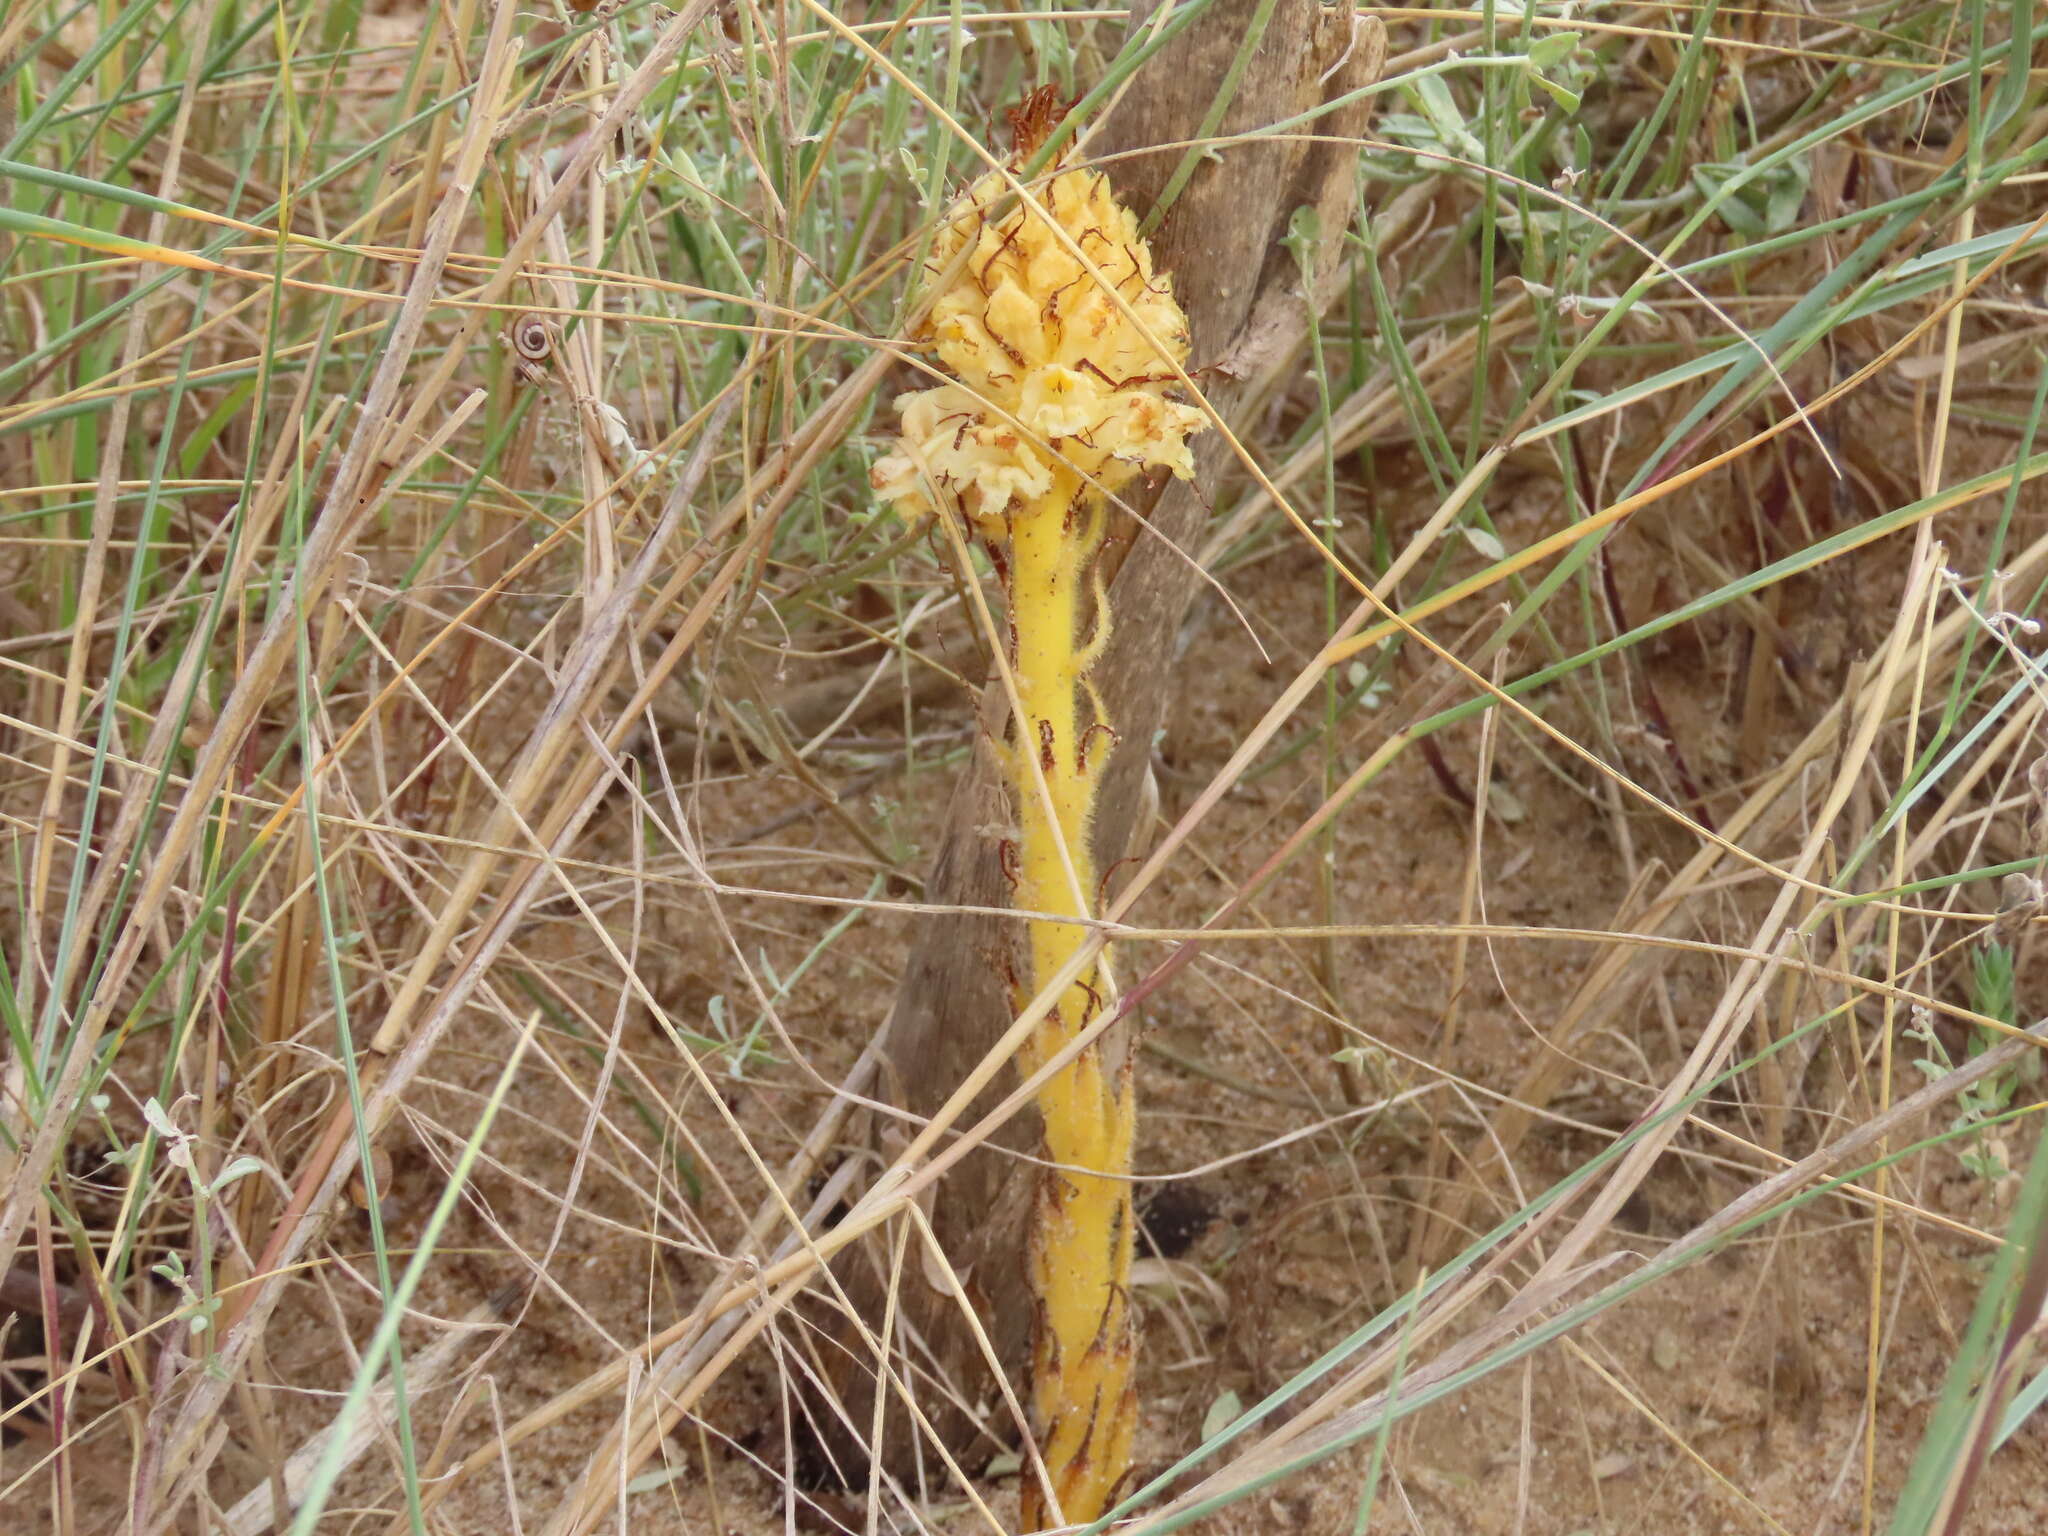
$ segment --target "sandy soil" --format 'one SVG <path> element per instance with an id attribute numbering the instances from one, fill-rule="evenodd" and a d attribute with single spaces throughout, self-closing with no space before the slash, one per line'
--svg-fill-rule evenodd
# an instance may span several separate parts
<path id="1" fill-rule="evenodd" d="M 1457 1180 L 1488 1097 L 1513 1086 L 1595 953 L 1592 944 L 1533 936 L 1468 948 L 1436 934 L 1219 946 L 1155 1009 L 1142 1071 L 1145 1173 L 1171 1191 L 1173 1236 L 1205 1281 L 1147 1287 L 1144 1464 L 1157 1468 L 1196 1442 L 1221 1397 L 1255 1400 L 1398 1296 L 1410 1279 L 1417 1214 Z M 1870 1242 L 1866 1210 L 1842 1201 L 1812 1205 L 1395 1429 L 1371 1528 L 1426 1532 L 1844 1531 L 1858 1528 Z M 558 1028 L 515 1087 L 485 1168 L 417 1304 L 414 1355 L 509 1283 L 527 1292 L 512 1327 L 413 1407 L 434 1462 L 452 1460 L 678 1317 L 710 1279 L 761 1185 L 673 1044 L 619 990 L 590 933 L 555 910 L 522 940 L 534 972 L 586 1011 L 589 1038 L 617 1034 L 622 1059 L 569 1214 L 561 1209 L 596 1067 L 592 1051 Z M 1690 836 L 1648 806 L 1616 807 L 1586 767 L 1520 726 L 1495 740 L 1497 812 L 1474 856 L 1469 795 L 1482 742 L 1469 724 L 1441 737 L 1443 775 L 1411 751 L 1341 819 L 1331 856 L 1331 910 L 1340 922 L 1456 923 L 1475 856 L 1477 914 L 1495 924 L 1599 930 L 1624 922 L 1639 876 L 1685 858 Z M 908 920 L 869 916 L 827 943 L 843 908 L 654 886 L 639 914 L 620 888 L 598 910 L 673 1018 L 710 1036 L 755 1018 L 743 967 L 791 981 L 754 1058 L 706 1052 L 707 1080 L 765 1158 L 784 1156 L 888 1004 Z M 649 1470 L 662 1494 L 634 1502 L 634 1531 L 859 1526 L 862 1500 L 818 1488 L 786 1501 L 784 1425 L 797 1350 L 755 1348 Z M 1163 816 L 1176 816 L 1312 645 L 1323 619 L 1313 562 L 1288 549 L 1230 576 L 1272 662 L 1212 603 L 1189 625 L 1184 675 L 1203 680 L 1159 748 Z M 1739 622 L 1724 617 L 1678 632 L 1601 681 L 1625 769 L 1675 796 L 1680 770 L 1723 811 L 1742 790 Z M 1718 996 L 1724 961 L 1676 959 L 1589 1042 L 1515 1169 L 1524 1193 L 1562 1176 L 1628 1124 Z M 1876 1443 L 1879 1512 L 1908 1463 L 1982 1272 L 1982 1241 L 1921 1222 L 1892 1228 Z M 758 838 L 736 838 L 810 802 L 766 770 L 709 777 L 691 796 L 693 825 L 725 882 L 860 898 L 873 880 L 845 829 L 809 814 Z M 272 1331 L 265 1398 L 285 1446 L 324 1420 L 350 1369 L 336 1335 L 364 1338 L 372 1313 L 363 1229 Z M 1314 744 L 1231 793 L 1142 922 L 1191 926 L 1316 803 L 1324 769 Z M 479 1017 L 437 1068 L 394 1152 L 393 1241 L 409 1241 L 508 1046 L 504 1024 Z M 1860 639 L 1845 582 L 1893 583 L 1897 553 L 1882 546 L 1785 594 L 1781 614 L 1812 671 L 1777 699 L 1770 745 L 1797 739 Z M 575 1414 L 441 1505 L 438 1528 L 469 1533 L 540 1520 L 616 1410 L 616 1396 Z M 1606 1251 L 1618 1262 L 1652 1253 L 1754 1182 L 1757 1160 L 1694 1128 L 1624 1211 Z M 1368 1444 L 1216 1518 L 1234 1532 L 1350 1529 L 1366 1479 Z M 1789 1149 L 1808 1149 L 1824 1116 L 1860 1113 L 1874 1087 L 1847 1029 L 1829 1037 L 1792 1106 Z M 1993 1463 L 1976 1530 L 2021 1530 L 2038 1522 L 2048 1431 L 2034 1425 Z M 1944 1155 L 1907 1165 L 1897 1192 L 1980 1233 L 1999 1229 L 2002 1197 Z M 949 774 L 888 778 L 856 804 L 881 839 L 930 844 Z M 1616 591 L 1639 614 L 1673 600 L 1668 540 L 1648 528 L 1615 543 Z M 1260 898 L 1262 923 L 1325 921 L 1319 872 L 1303 860 Z M 1334 1044 L 1365 1046 L 1358 1070 L 1374 1095 L 1421 1089 L 1399 1108 L 1345 1123 Z M 1341 772 L 1376 741 L 1417 680 L 1340 726 Z M 625 1095 L 676 1102 L 697 1148 L 656 1145 Z M 1535 481 L 1499 515 L 1510 545 L 1551 526 L 1557 510 Z M 1706 937 L 1736 937 L 1767 891 L 1729 890 Z M 374 1455 L 336 1506 L 397 1508 Z M 1702 1117 L 1740 1135 L 1757 1135 L 1759 1105 L 1746 1087 Z M 623 798 L 608 810 L 600 857 L 629 857 L 630 821 Z M 936 1488 L 928 1521 L 965 1530 L 977 1524 L 967 1503 Z M 1591 685 L 1550 709 L 1566 730 L 1590 730 Z M 216 1487 L 223 1501 L 245 1491 L 257 1468 L 231 1451 Z M 921 733 L 963 728 L 957 699 L 923 712 Z M 1670 721 L 1676 756 L 1640 726 L 1650 697 Z M 999 1514 L 1014 1510 L 1014 1477 L 983 1487 Z M 1512 652 L 1509 674 L 1542 656 L 1533 637 Z M 865 759 L 840 756 L 827 774 L 855 779 Z M 1318 1122 L 1325 1130 L 1276 1151 L 1269 1143 Z M 1435 632 L 1453 637 L 1478 611 L 1448 616 Z M 1427 1148 L 1442 1135 L 1457 1155 L 1432 1165 Z"/>

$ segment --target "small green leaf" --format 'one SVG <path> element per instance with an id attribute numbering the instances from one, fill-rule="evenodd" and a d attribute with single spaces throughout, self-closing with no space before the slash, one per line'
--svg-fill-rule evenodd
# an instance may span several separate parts
<path id="1" fill-rule="evenodd" d="M 1750 239 L 1785 232 L 1796 226 L 1810 184 L 1811 162 L 1802 155 L 1759 171 L 1738 162 L 1710 162 L 1692 166 L 1691 173 L 1695 186 L 1715 203 L 1715 211 L 1729 230 Z"/>
<path id="2" fill-rule="evenodd" d="M 1975 1011 L 2011 1024 L 2016 1016 L 2014 997 L 2014 970 L 2011 950 L 2003 944 L 1988 942 L 1976 954 L 1973 967 L 1972 1005 Z"/>
<path id="3" fill-rule="evenodd" d="M 1219 1434 L 1242 1414 L 1242 1402 L 1235 1390 L 1226 1390 L 1212 1404 L 1204 1418 L 1201 1435 L 1202 1440 L 1206 1442 Z"/>
<path id="4" fill-rule="evenodd" d="M 1489 530 L 1469 525 L 1461 525 L 1460 531 L 1474 550 L 1490 561 L 1498 561 L 1505 557 L 1505 549 L 1500 539 Z"/>
<path id="5" fill-rule="evenodd" d="M 1449 148 L 1465 158 L 1483 160 L 1484 148 L 1471 132 L 1448 87 L 1441 77 L 1424 75 L 1405 88 L 1426 116 L 1436 137 Z"/>
<path id="6" fill-rule="evenodd" d="M 1304 204 L 1297 207 L 1290 217 L 1288 232 L 1280 241 L 1293 255 L 1304 271 L 1308 269 L 1321 245 L 1321 228 L 1319 212 L 1313 204 Z"/>
<path id="7" fill-rule="evenodd" d="M 263 1172 L 266 1165 L 258 1158 L 250 1155 L 244 1155 L 233 1160 L 220 1172 L 211 1185 L 209 1193 L 217 1196 L 224 1188 L 246 1176 Z"/>

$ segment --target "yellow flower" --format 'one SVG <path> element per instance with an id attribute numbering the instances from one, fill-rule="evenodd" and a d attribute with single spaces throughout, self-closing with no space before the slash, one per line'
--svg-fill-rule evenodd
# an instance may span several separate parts
<path id="1" fill-rule="evenodd" d="M 1073 967 L 1087 936 L 1086 919 L 1099 884 L 1089 832 L 1105 765 L 1118 737 L 1088 676 L 1113 634 L 1111 606 L 1096 563 L 1108 525 L 1102 502 L 1149 468 L 1193 475 L 1187 439 L 1206 419 L 1170 393 L 1188 349 L 1186 320 L 1126 210 L 1099 173 L 1061 168 L 1038 193 L 1050 219 L 1017 200 L 1000 174 L 979 179 L 935 239 L 929 267 L 940 282 L 921 334 L 953 381 L 899 397 L 900 441 L 871 471 L 875 494 L 914 521 L 951 499 L 992 549 L 1001 550 L 1017 711 L 1004 759 L 1018 831 L 1008 860 L 1019 906 L 1043 915 L 1025 923 L 1031 982 L 1014 981 L 1018 1008 Z M 1092 1039 L 1038 1088 L 1045 1156 L 1027 1262 L 1036 1302 L 1032 1388 L 1034 1422 L 1060 1515 L 1088 1521 L 1104 1511 L 1129 1470 L 1137 1418 L 1133 1371 L 1131 1163 L 1136 1111 L 1128 1060 L 1115 1066 Z M 1100 1015 L 1107 973 L 1092 958 L 1066 981 L 1018 1059 L 1028 1074 L 1067 1048 Z M 1062 110 L 1050 90 L 1034 94 L 1014 117 L 1020 156 L 1029 155 Z M 1037 1530 L 1050 1518 L 1033 1480 L 1025 1488 L 1024 1527 Z"/>
<path id="2" fill-rule="evenodd" d="M 932 488 L 948 489 L 983 532 L 1002 537 L 1001 520 L 1043 502 L 1063 507 L 1085 486 L 1114 495 L 1145 470 L 1163 467 L 1185 478 L 1194 473 L 1187 437 L 1207 424 L 1200 411 L 1170 396 L 1188 349 L 1186 322 L 1167 277 L 1156 272 L 1131 212 L 1116 202 L 1105 176 L 1066 168 L 1038 188 L 1040 203 L 1101 276 L 1091 275 L 1045 219 L 1010 196 L 1006 179 L 992 172 L 975 182 L 935 241 L 927 268 L 950 279 L 930 308 L 923 336 L 958 382 L 898 397 L 902 442 L 872 468 L 877 496 L 914 522 L 933 511 Z"/>

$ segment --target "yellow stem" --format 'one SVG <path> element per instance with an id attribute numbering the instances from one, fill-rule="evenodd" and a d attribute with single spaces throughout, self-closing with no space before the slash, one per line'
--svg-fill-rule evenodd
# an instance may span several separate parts
<path id="1" fill-rule="evenodd" d="M 1110 1072 L 1099 1043 L 1089 1047 L 1046 1083 L 1038 1095 L 1049 1163 L 1038 1190 L 1029 1266 L 1038 1306 L 1034 1347 L 1033 1400 L 1040 1442 L 1059 1508 L 1045 1509 L 1035 1479 L 1026 1479 L 1025 1529 L 1091 1520 L 1105 1512 L 1130 1462 L 1136 1406 L 1132 1377 L 1134 1346 L 1128 1300 L 1133 1241 L 1130 1183 L 1136 1107 L 1127 1064 Z M 1009 578 L 1018 690 L 1023 709 L 1013 752 L 1012 775 L 1019 822 L 1019 905 L 1057 917 L 1088 917 L 1097 893 L 1088 829 L 1111 738 L 1084 706 L 1086 668 L 1107 633 L 1107 611 L 1093 617 L 1097 632 L 1087 649 L 1078 644 L 1088 572 L 1101 538 L 1102 508 L 1077 503 L 1078 478 L 1062 474 L 1052 494 L 1016 514 L 1011 525 Z M 1027 1073 L 1052 1057 L 1093 1019 L 1100 1005 L 1092 969 L 1068 988 L 1023 1055 Z M 1085 940 L 1078 923 L 1040 920 L 1029 927 L 1033 992 L 1065 965 Z"/>

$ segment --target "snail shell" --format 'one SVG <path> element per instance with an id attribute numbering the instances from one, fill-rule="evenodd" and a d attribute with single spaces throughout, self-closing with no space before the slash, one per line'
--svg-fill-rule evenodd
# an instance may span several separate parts
<path id="1" fill-rule="evenodd" d="M 518 374 L 526 383 L 538 384 L 544 381 L 553 356 L 555 344 L 553 327 L 544 315 L 524 311 L 514 317 L 508 329 L 508 338 L 518 360 L 516 366 Z"/>

